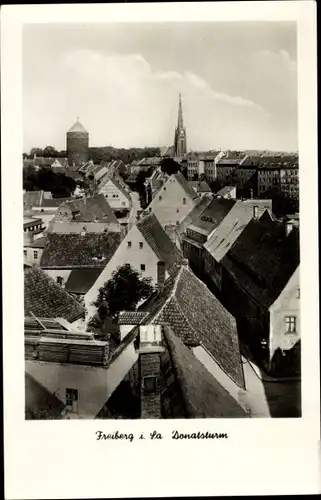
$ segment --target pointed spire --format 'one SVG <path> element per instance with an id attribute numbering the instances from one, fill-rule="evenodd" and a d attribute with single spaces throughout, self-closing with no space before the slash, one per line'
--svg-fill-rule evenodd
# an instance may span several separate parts
<path id="1" fill-rule="evenodd" d="M 182 106 L 181 97 L 181 93 L 179 93 L 179 102 L 178 119 L 178 129 L 184 128 L 183 127 L 183 119 Z"/>

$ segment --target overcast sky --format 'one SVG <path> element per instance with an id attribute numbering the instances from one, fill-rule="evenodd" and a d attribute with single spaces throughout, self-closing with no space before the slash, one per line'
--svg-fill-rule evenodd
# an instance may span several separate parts
<path id="1" fill-rule="evenodd" d="M 171 145 L 177 119 L 178 93 L 182 93 L 184 121 L 187 129 L 188 149 L 194 150 L 227 148 L 234 149 L 264 149 L 297 150 L 297 77 L 296 28 L 294 23 L 232 23 L 165 23 L 84 25 L 58 25 L 27 26 L 24 31 L 23 62 L 24 152 L 35 146 L 53 145 L 58 149 L 65 149 L 65 133 L 78 116 L 90 134 L 90 146 L 138 147 Z"/>

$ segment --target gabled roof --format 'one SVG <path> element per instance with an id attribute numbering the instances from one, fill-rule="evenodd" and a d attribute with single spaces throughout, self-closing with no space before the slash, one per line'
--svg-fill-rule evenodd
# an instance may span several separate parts
<path id="1" fill-rule="evenodd" d="M 104 268 L 115 252 L 121 241 L 121 233 L 117 232 L 111 232 L 107 233 L 85 233 L 84 235 L 77 233 L 48 233 L 45 247 L 42 255 L 40 264 L 42 268 L 48 269 L 52 268 L 54 269 L 65 268 L 65 269 L 86 267 L 91 268 L 95 267 Z"/>
<path id="2" fill-rule="evenodd" d="M 118 317 L 118 324 L 121 325 L 137 325 L 141 324 L 148 314 L 147 312 L 131 311 L 124 311 L 120 313 Z"/>
<path id="3" fill-rule="evenodd" d="M 24 270 L 24 303 L 25 315 L 32 313 L 37 316 L 51 318 L 61 317 L 70 322 L 74 322 L 79 318 L 85 316 L 85 309 L 59 285 L 41 269 L 37 267 L 31 267 Z"/>
<path id="4" fill-rule="evenodd" d="M 171 328 L 164 327 L 163 330 L 177 382 L 179 387 L 185 414 L 185 418 L 243 418 L 248 416 L 245 412 L 234 399 L 220 384 L 196 357 L 191 350 L 187 347 L 183 343 Z M 174 397 L 177 397 L 177 390 Z"/>
<path id="5" fill-rule="evenodd" d="M 209 186 L 206 181 L 188 181 L 189 185 L 198 192 L 203 193 L 210 193 L 212 192 L 210 187 Z"/>
<path id="6" fill-rule="evenodd" d="M 235 186 L 225 186 L 216 193 L 216 196 L 224 196 L 228 194 L 234 190 L 235 188 Z"/>
<path id="7" fill-rule="evenodd" d="M 46 239 L 46 237 L 40 237 L 42 238 L 33 239 L 35 240 L 24 243 L 24 247 L 39 248 L 44 248 Z"/>
<path id="8" fill-rule="evenodd" d="M 23 197 L 23 201 L 24 207 L 37 207 L 41 206 L 41 204 L 43 197 L 43 192 L 44 191 L 41 190 L 37 191 L 28 191 L 24 192 Z"/>
<path id="9" fill-rule="evenodd" d="M 273 221 L 267 211 L 258 219 L 252 219 L 222 261 L 222 264 L 244 289 L 260 304 L 264 307 L 270 307 L 279 295 L 299 265 L 300 260 L 299 231 L 295 226 L 287 237 L 285 224 Z"/>
<path id="10" fill-rule="evenodd" d="M 252 206 L 237 200 L 231 209 L 213 233 L 205 244 L 204 247 L 218 263 L 225 255 L 253 217 L 254 213 L 254 210 Z M 258 215 L 262 215 L 265 210 L 264 208 L 258 207 Z"/>
<path id="11" fill-rule="evenodd" d="M 182 266 L 177 273 L 168 279 L 161 294 L 155 294 L 138 309 L 149 313 L 143 324 L 160 324 L 171 327 L 174 333 L 188 346 L 196 346 L 203 344 L 221 368 L 238 385 L 244 389 L 244 380 L 235 319 L 209 290 L 204 283 L 197 278 L 188 267 Z"/>
<path id="12" fill-rule="evenodd" d="M 212 199 L 199 216 L 195 218 L 192 224 L 195 227 L 204 230 L 208 235 L 216 228 L 217 228 L 222 221 L 233 207 L 235 203 L 235 200 L 220 198 L 218 199 Z"/>
<path id="13" fill-rule="evenodd" d="M 63 204 L 61 208 L 67 207 L 73 212 L 80 212 L 75 215 L 75 222 L 106 222 L 119 223 L 115 215 L 110 206 L 105 198 L 101 193 L 92 197 L 77 199 L 71 199 Z"/>
<path id="14" fill-rule="evenodd" d="M 84 127 L 79 121 L 78 119 L 74 124 L 69 130 L 68 133 L 79 132 L 88 134 L 87 130 Z"/>
<path id="15" fill-rule="evenodd" d="M 189 225 L 195 222 L 202 213 L 209 204 L 211 203 L 212 197 L 211 195 L 205 195 L 204 197 L 200 198 L 196 205 L 193 208 L 189 213 L 182 221 L 178 226 L 177 229 L 178 234 L 181 234 L 185 232 L 188 225 Z"/>
<path id="16" fill-rule="evenodd" d="M 160 261 L 164 261 L 167 270 L 171 274 L 176 268 L 176 266 L 181 264 L 183 260 L 183 257 L 177 247 L 172 241 L 159 222 L 155 214 L 151 213 L 139 220 L 136 225 L 138 229 L 150 247 L 154 252 Z"/>
<path id="17" fill-rule="evenodd" d="M 65 285 L 65 289 L 70 293 L 80 294 L 83 295 L 87 293 L 96 281 L 98 277 L 101 273 L 103 269 L 101 268 L 87 268 L 83 269 L 73 269 L 71 272 Z"/>
<path id="18" fill-rule="evenodd" d="M 180 172 L 177 173 L 172 175 L 171 177 L 178 181 L 184 190 L 187 196 L 188 196 L 193 200 L 197 199 L 198 197 L 197 193 L 194 190 L 190 185 L 188 181 L 185 178 Z"/>
<path id="19" fill-rule="evenodd" d="M 130 202 L 131 202 L 131 198 L 129 193 L 118 180 L 114 177 L 110 179 L 114 184 L 122 193 L 128 200 Z"/>

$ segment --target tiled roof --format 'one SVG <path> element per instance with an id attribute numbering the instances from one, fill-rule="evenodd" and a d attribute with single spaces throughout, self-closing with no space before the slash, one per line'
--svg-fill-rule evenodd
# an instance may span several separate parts
<path id="1" fill-rule="evenodd" d="M 173 178 L 175 178 L 180 184 L 183 188 L 187 196 L 194 200 L 194 199 L 198 198 L 198 195 L 190 185 L 189 183 L 185 178 L 179 171 L 178 173 L 174 174 L 173 173 Z"/>
<path id="2" fill-rule="evenodd" d="M 101 268 L 87 268 L 83 269 L 73 269 L 71 272 L 65 285 L 65 289 L 70 293 L 82 294 L 86 294 L 90 289 L 96 281 L 98 277 L 101 273 L 103 269 Z"/>
<path id="3" fill-rule="evenodd" d="M 37 191 L 28 191 L 24 192 L 23 197 L 24 208 L 25 207 L 31 207 L 40 206 L 43 198 L 43 192 L 44 191 L 41 190 Z"/>
<path id="4" fill-rule="evenodd" d="M 81 212 L 75 216 L 76 222 L 111 222 L 116 223 L 118 222 L 116 217 L 110 206 L 105 198 L 102 194 L 99 194 L 90 198 L 72 199 L 64 204 L 64 205 L 74 212 Z"/>
<path id="5" fill-rule="evenodd" d="M 205 248 L 218 263 L 225 255 L 253 217 L 253 207 L 240 201 L 236 201 L 234 205 L 203 247 Z M 261 216 L 265 209 L 258 206 L 258 214 Z"/>
<path id="6" fill-rule="evenodd" d="M 118 324 L 121 325 L 137 325 L 141 324 L 148 314 L 147 312 L 131 311 L 124 311 L 119 314 L 118 319 Z"/>
<path id="7" fill-rule="evenodd" d="M 37 267 L 32 267 L 24 269 L 24 303 L 25 315 L 30 315 L 31 311 L 35 316 L 51 318 L 61 317 L 71 322 L 85 315 L 85 309 L 65 290 L 43 271 Z"/>
<path id="8" fill-rule="evenodd" d="M 244 387 L 244 379 L 235 320 L 203 283 L 195 276 L 189 268 L 182 266 L 176 275 L 168 279 L 165 284 L 163 293 L 152 297 L 141 306 L 140 311 L 149 312 L 143 324 L 160 324 L 171 327 L 173 331 L 186 345 L 193 346 L 203 344 L 213 357 L 217 363 L 240 387 Z"/>
<path id="9" fill-rule="evenodd" d="M 245 412 L 238 404 L 232 396 L 225 390 L 213 376 L 197 358 L 189 348 L 173 333 L 172 329 L 165 327 L 163 330 L 178 383 L 180 387 L 185 409 L 185 418 L 243 418 L 247 416 Z"/>
<path id="10" fill-rule="evenodd" d="M 253 220 L 249 223 L 223 260 L 222 264 L 250 295 L 264 307 L 268 307 L 275 301 L 298 266 L 300 261 L 299 238 L 299 231 L 295 226 L 287 237 L 285 224 L 273 221 L 266 211 L 259 220 Z"/>
<path id="11" fill-rule="evenodd" d="M 236 186 L 225 186 L 216 193 L 216 196 L 224 196 L 229 193 L 236 188 L 234 187 Z"/>
<path id="12" fill-rule="evenodd" d="M 221 158 L 218 163 L 218 166 L 236 166 L 240 164 L 241 159 L 235 159 Z"/>
<path id="13" fill-rule="evenodd" d="M 214 230 L 218 226 L 233 207 L 235 203 L 235 200 L 231 200 L 222 198 L 224 199 L 212 199 L 208 206 L 204 209 L 202 213 L 194 220 L 193 225 L 201 229 L 205 230 L 208 234 Z"/>
<path id="14" fill-rule="evenodd" d="M 64 404 L 53 394 L 51 393 L 35 379 L 25 371 L 25 407 L 26 419 L 43 419 L 47 420 L 52 419 L 59 419 L 60 416 L 64 408 Z"/>
<path id="15" fill-rule="evenodd" d="M 151 213 L 137 222 L 137 227 L 148 244 L 157 256 L 160 261 L 164 261 L 167 269 L 169 273 L 172 273 L 176 266 L 182 263 L 183 257 L 177 247 L 172 241 L 159 222 L 155 215 Z"/>
<path id="16" fill-rule="evenodd" d="M 196 205 L 194 207 L 178 226 L 177 229 L 178 234 L 181 234 L 185 232 L 188 225 L 192 223 L 197 220 L 200 215 L 210 203 L 212 199 L 212 195 L 206 195 L 202 198 L 200 198 Z"/>
<path id="17" fill-rule="evenodd" d="M 44 199 L 42 200 L 41 207 L 48 208 L 54 208 L 58 207 L 63 203 L 70 200 L 73 200 L 73 198 L 69 197 L 67 198 L 60 198 Z"/>
<path id="18" fill-rule="evenodd" d="M 209 186 L 206 181 L 188 181 L 189 185 L 198 192 L 205 193 L 203 192 L 210 193 L 211 193 L 211 190 Z"/>
<path id="19" fill-rule="evenodd" d="M 59 233 L 48 233 L 45 247 L 41 259 L 40 265 L 44 268 L 66 268 L 64 269 L 87 267 L 87 268 L 98 267 L 102 268 L 106 266 L 118 247 L 121 241 L 121 234 L 118 232 L 111 232 L 109 233 L 85 233 L 84 235 L 77 233 L 69 233 L 65 234 Z"/>

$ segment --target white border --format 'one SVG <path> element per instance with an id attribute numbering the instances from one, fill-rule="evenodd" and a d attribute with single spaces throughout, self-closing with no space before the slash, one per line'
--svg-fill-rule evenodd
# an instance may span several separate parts
<path id="1" fill-rule="evenodd" d="M 6 499 L 20 499 L 161 496 L 179 496 L 313 493 L 320 492 L 319 434 L 319 370 L 317 176 L 316 5 L 313 1 L 281 2 L 267 2 L 159 4 L 2 6 L 1 18 L 2 172 L 2 224 L 3 268 L 5 465 Z M 22 131 L 21 67 L 22 27 L 24 23 L 67 22 L 80 23 L 99 22 L 212 21 L 296 21 L 298 29 L 300 190 L 301 194 L 301 290 L 303 343 L 302 356 L 303 373 L 302 394 L 303 419 L 266 419 L 179 421 L 112 421 L 24 422 L 24 390 L 23 321 L 22 234 L 20 230 L 22 219 L 21 173 Z M 94 432 L 98 429 L 113 431 L 117 429 L 138 433 L 142 430 L 146 433 L 156 428 L 165 438 L 158 442 L 96 442 Z M 177 442 L 170 440 L 171 429 L 183 430 L 208 430 L 229 433 L 228 441 L 214 441 Z"/>

